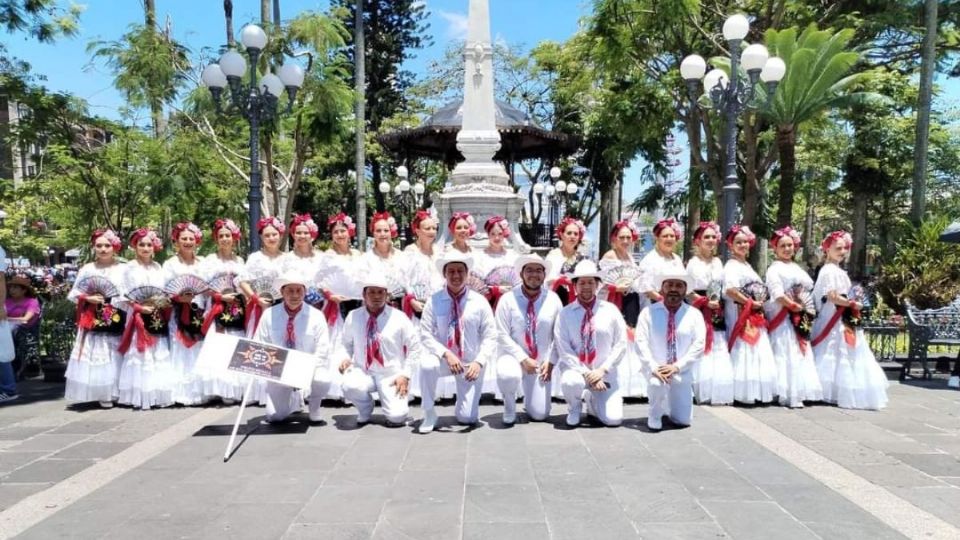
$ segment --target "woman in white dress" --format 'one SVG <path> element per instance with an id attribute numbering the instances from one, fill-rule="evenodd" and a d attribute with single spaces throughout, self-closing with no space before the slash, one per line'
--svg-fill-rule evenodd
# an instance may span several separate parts
<path id="1" fill-rule="evenodd" d="M 545 282 L 560 298 L 561 302 L 564 306 L 574 300 L 576 296 L 573 284 L 570 278 L 577 263 L 587 258 L 580 250 L 586 235 L 586 228 L 581 220 L 571 217 L 565 217 L 557 227 L 556 234 L 559 240 L 559 247 L 553 249 L 547 254 L 546 259 L 550 264 L 550 272 L 547 276 Z"/>
<path id="2" fill-rule="evenodd" d="M 438 233 L 438 223 L 427 210 L 418 210 L 412 222 L 412 228 L 415 238 L 415 242 L 404 249 L 410 269 L 410 279 L 407 285 L 410 293 L 403 307 L 406 314 L 410 317 L 419 317 L 427 298 L 435 292 L 439 291 L 444 285 L 443 277 L 436 268 L 436 260 L 441 254 L 435 243 Z M 413 370 L 413 376 L 417 378 L 417 371 Z"/>
<path id="3" fill-rule="evenodd" d="M 321 269 L 317 272 L 315 280 L 324 298 L 323 311 L 329 327 L 329 337 L 332 349 L 338 347 L 342 336 L 343 322 L 348 312 L 362 306 L 359 299 L 361 292 L 356 284 L 358 271 L 360 264 L 361 253 L 350 245 L 356 234 L 356 226 L 351 217 L 341 212 L 327 219 L 327 228 L 332 240 L 331 247 L 324 252 L 325 257 Z M 331 399 L 342 399 L 342 375 L 339 370 L 338 356 L 331 353 L 327 367 L 333 382 L 326 396 Z"/>
<path id="4" fill-rule="evenodd" d="M 773 401 L 777 395 L 777 368 L 766 329 L 761 292 L 754 298 L 748 297 L 743 288 L 759 291 L 766 288 L 761 279 L 747 261 L 751 249 L 755 244 L 757 236 L 746 226 L 734 225 L 727 234 L 725 240 L 729 246 L 730 257 L 724 268 L 724 304 L 728 346 L 734 371 L 734 400 L 742 403 L 753 404 L 757 402 L 768 403 Z"/>
<path id="5" fill-rule="evenodd" d="M 641 309 L 645 303 L 638 290 L 644 276 L 640 274 L 629 283 L 608 284 L 604 286 L 601 297 L 614 304 L 623 313 L 627 328 L 628 347 L 624 359 L 618 366 L 619 385 L 624 397 L 646 397 L 647 378 L 643 373 L 639 350 L 634 340 L 634 332 Z M 611 232 L 611 249 L 604 254 L 599 265 L 602 273 L 625 265 L 633 270 L 639 269 L 632 255 L 635 243 L 639 240 L 639 231 L 630 220 L 621 220 L 614 225 Z"/>
<path id="6" fill-rule="evenodd" d="M 280 261 L 281 273 L 286 274 L 291 273 L 314 285 L 308 288 L 308 292 L 305 302 L 320 310 L 325 300 L 317 291 L 315 279 L 319 271 L 324 265 L 326 257 L 324 253 L 314 248 L 313 242 L 319 237 L 319 229 L 309 213 L 293 215 L 288 230 L 293 242 L 293 249 L 282 256 Z"/>
<path id="7" fill-rule="evenodd" d="M 78 330 L 65 374 L 66 380 L 65 399 L 74 402 L 98 402 L 102 408 L 111 408 L 118 395 L 118 378 L 123 356 L 117 350 L 124 327 L 123 312 L 113 304 L 121 298 L 110 298 L 100 294 L 86 294 L 78 288 L 87 278 L 98 277 L 109 281 L 119 293 L 122 280 L 123 266 L 116 261 L 116 254 L 122 251 L 122 241 L 116 233 L 109 229 L 97 229 L 91 237 L 95 260 L 82 266 L 68 295 L 69 300 L 76 303 Z"/>
<path id="8" fill-rule="evenodd" d="M 168 329 L 169 308 L 149 301 L 137 302 L 125 297 L 120 306 L 126 312 L 127 324 L 118 351 L 124 355 L 118 385 L 119 394 L 118 403 L 131 406 L 138 409 L 148 409 L 152 407 L 165 407 L 174 404 L 173 394 L 179 380 L 170 356 Z M 130 245 L 135 251 L 136 257 L 125 265 L 120 290 L 125 296 L 137 287 L 150 286 L 162 289 L 165 284 L 164 272 L 161 266 L 153 260 L 155 253 L 163 249 L 162 241 L 152 229 L 140 228 L 131 235 Z"/>
<path id="9" fill-rule="evenodd" d="M 765 305 L 769 336 L 778 371 L 778 391 L 780 404 L 793 408 L 802 408 L 805 401 L 820 401 L 823 395 L 810 343 L 810 335 L 814 314 L 805 311 L 804 299 L 812 300 L 813 280 L 793 259 L 801 240 L 800 234 L 790 226 L 776 230 L 769 242 L 774 251 L 776 259 L 767 269 L 766 282 L 770 297 Z"/>
<path id="10" fill-rule="evenodd" d="M 848 256 L 852 242 L 850 235 L 844 231 L 835 231 L 826 237 L 821 246 L 825 254 L 826 261 L 819 274 L 812 292 L 819 312 L 813 326 L 812 346 L 825 401 L 836 404 L 842 408 L 878 410 L 885 407 L 888 401 L 887 391 L 888 381 L 881 367 L 877 363 L 859 323 L 861 303 L 847 297 L 852 285 L 849 275 L 839 266 Z"/>
<path id="11" fill-rule="evenodd" d="M 173 313 L 169 322 L 170 354 L 179 382 L 174 391 L 174 402 L 185 405 L 197 405 L 203 403 L 210 398 L 204 394 L 203 382 L 194 370 L 199 352 L 202 346 L 202 324 L 204 317 L 205 296 L 186 294 L 173 297 Z M 202 233 L 196 225 L 190 222 L 180 222 L 173 227 L 171 238 L 176 254 L 164 262 L 163 267 L 165 283 L 184 275 L 194 276 L 202 279 L 201 259 L 197 255 L 196 249 L 202 241 Z"/>
<path id="12" fill-rule="evenodd" d="M 231 219 L 217 219 L 214 225 L 212 232 L 217 244 L 217 250 L 204 258 L 202 265 L 204 279 L 211 280 L 218 276 L 232 277 L 231 282 L 235 284 L 244 268 L 244 260 L 234 252 L 241 237 L 241 230 Z M 208 299 L 208 310 L 204 320 L 203 335 L 211 331 L 245 338 L 244 317 L 244 304 L 242 296 L 236 292 L 226 292 L 212 291 Z M 198 374 L 202 382 L 204 395 L 210 397 L 218 397 L 228 406 L 241 399 L 245 384 L 234 371 L 222 370 L 217 372 L 204 372 Z"/>
<path id="13" fill-rule="evenodd" d="M 733 404 L 733 370 L 725 334 L 726 328 L 721 297 L 723 286 L 723 265 L 716 252 L 720 237 L 720 230 L 718 224 L 712 222 L 701 222 L 693 235 L 694 256 L 687 263 L 686 271 L 692 282 L 692 290 L 688 296 L 688 302 L 702 312 L 707 332 L 706 345 L 702 359 L 695 364 L 693 375 L 694 396 L 699 404 L 724 405 Z"/>
<path id="14" fill-rule="evenodd" d="M 502 216 L 493 216 L 485 222 L 484 227 L 488 237 L 488 246 L 475 255 L 474 267 L 479 275 L 486 277 L 493 270 L 502 267 L 509 267 L 512 271 L 513 265 L 518 256 L 516 251 L 507 247 L 506 243 L 511 233 L 508 220 Z M 487 297 L 493 309 L 496 309 L 497 302 L 501 296 L 508 293 L 513 285 L 491 285 Z M 495 374 L 495 370 L 487 370 L 487 373 Z"/>
<path id="15" fill-rule="evenodd" d="M 659 291 L 655 290 L 654 281 L 657 275 L 678 272 L 685 272 L 682 258 L 673 252 L 676 246 L 683 237 L 682 230 L 677 222 L 671 218 L 659 220 L 652 229 L 655 240 L 654 249 L 645 255 L 639 264 L 642 276 L 640 284 L 641 300 L 641 308 L 655 302 L 661 301 Z"/>
<path id="16" fill-rule="evenodd" d="M 448 223 L 448 227 L 452 240 L 446 247 L 446 249 L 454 249 L 466 254 L 472 254 L 473 250 L 469 244 L 469 239 L 475 235 L 477 231 L 475 220 L 471 214 L 467 212 L 455 212 L 450 219 Z"/>
<path id="17" fill-rule="evenodd" d="M 370 231 L 374 239 L 371 249 L 362 255 L 361 260 L 364 275 L 375 274 L 384 276 L 391 287 L 389 300 L 392 306 L 401 310 L 403 299 L 406 292 L 406 282 L 408 274 L 407 258 L 403 252 L 394 246 L 394 240 L 399 236 L 399 230 L 395 220 L 388 212 L 378 212 L 373 215 L 370 225 Z"/>

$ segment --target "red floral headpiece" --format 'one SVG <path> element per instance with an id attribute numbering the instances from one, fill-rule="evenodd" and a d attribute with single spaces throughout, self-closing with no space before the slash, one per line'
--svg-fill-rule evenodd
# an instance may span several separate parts
<path id="1" fill-rule="evenodd" d="M 504 216 L 494 215 L 485 222 L 484 229 L 488 235 L 494 226 L 499 225 L 505 238 L 509 238 L 510 234 L 509 222 Z"/>
<path id="2" fill-rule="evenodd" d="M 356 226 L 351 217 L 342 212 L 341 212 L 329 218 L 328 217 L 327 225 L 330 232 L 339 224 L 344 226 L 347 229 L 349 238 L 355 237 L 356 233 Z"/>
<path id="3" fill-rule="evenodd" d="M 654 237 L 659 237 L 661 231 L 665 228 L 669 227 L 674 231 L 677 241 L 682 240 L 683 236 L 683 231 L 678 222 L 672 218 L 668 218 L 658 221 L 653 228 Z"/>
<path id="4" fill-rule="evenodd" d="M 228 218 L 222 218 L 215 221 L 213 228 L 214 237 L 216 238 L 220 230 L 225 228 L 229 230 L 234 241 L 239 241 L 241 237 L 241 231 L 234 221 Z"/>
<path id="5" fill-rule="evenodd" d="M 612 229 L 610 234 L 610 238 L 612 239 L 616 238 L 621 229 L 626 228 L 630 230 L 632 237 L 632 239 L 635 243 L 639 238 L 639 231 L 636 227 L 631 221 L 627 220 L 621 220 L 614 225 Z"/>
<path id="6" fill-rule="evenodd" d="M 793 240 L 795 248 L 799 248 L 801 240 L 801 234 L 790 226 L 786 226 L 775 231 L 769 241 L 770 248 L 776 249 L 777 245 L 782 238 L 788 237 Z"/>
<path id="7" fill-rule="evenodd" d="M 132 249 L 136 249 L 137 245 L 140 241 L 140 240 L 145 238 L 151 241 L 155 254 L 163 249 L 162 241 L 155 231 L 145 227 L 135 230 L 131 235 L 129 244 Z"/>
<path id="8" fill-rule="evenodd" d="M 310 235 L 311 239 L 316 239 L 319 234 L 319 229 L 309 213 L 302 214 L 295 214 L 291 220 L 289 228 L 289 233 L 292 238 L 297 228 L 302 225 L 306 226 Z"/>
<path id="9" fill-rule="evenodd" d="M 581 242 L 585 239 L 586 233 L 586 228 L 584 224 L 581 220 L 568 216 L 561 221 L 557 227 L 555 232 L 559 240 L 562 239 L 565 230 L 571 225 L 575 225 L 578 230 Z"/>
<path id="10" fill-rule="evenodd" d="M 469 235 L 472 236 L 476 234 L 477 229 L 475 221 L 472 215 L 467 212 L 455 212 L 452 216 L 448 223 L 448 228 L 450 233 L 454 233 L 457 221 L 463 219 L 468 223 L 469 229 Z"/>
<path id="11" fill-rule="evenodd" d="M 852 238 L 850 234 L 843 230 L 838 230 L 830 233 L 825 237 L 821 244 L 821 248 L 825 253 L 838 239 L 845 241 L 849 247 L 852 243 Z"/>
<path id="12" fill-rule="evenodd" d="M 744 225 L 734 224 L 726 234 L 725 241 L 728 245 L 732 245 L 735 237 L 739 234 L 742 234 L 747 237 L 750 248 L 754 247 L 756 243 L 756 235 L 750 230 L 748 226 Z"/>
<path id="13" fill-rule="evenodd" d="M 123 249 L 122 240 L 112 229 L 107 228 L 105 229 L 96 229 L 92 234 L 90 239 L 91 241 L 91 245 L 96 243 L 97 239 L 102 237 L 109 242 L 114 252 L 118 253 Z"/>
<path id="14" fill-rule="evenodd" d="M 275 228 L 281 235 L 285 233 L 286 229 L 285 225 L 277 217 L 273 216 L 269 216 L 260 219 L 257 224 L 258 234 L 262 234 L 264 229 L 269 226 Z"/>
<path id="15" fill-rule="evenodd" d="M 421 222 L 426 219 L 432 219 L 432 216 L 429 211 L 421 209 L 416 211 L 416 214 L 412 221 L 412 228 L 415 230 L 419 229 Z"/>
<path id="16" fill-rule="evenodd" d="M 377 222 L 383 220 L 387 222 L 390 230 L 391 239 L 399 236 L 399 230 L 395 218 L 391 216 L 389 212 L 383 211 L 385 212 L 376 212 L 371 219 L 369 229 L 370 233 L 373 233 Z"/>
<path id="17" fill-rule="evenodd" d="M 171 242 L 176 243 L 178 242 L 181 235 L 184 231 L 194 233 L 196 244 L 200 244 L 202 240 L 202 231 L 194 223 L 187 221 L 177 223 L 172 229 L 171 234 Z"/>
<path id="18" fill-rule="evenodd" d="M 701 238 L 704 233 L 708 230 L 713 230 L 717 234 L 718 238 L 721 234 L 719 225 L 715 222 L 711 221 L 701 221 L 700 223 L 694 232 L 693 239 L 695 242 Z"/>

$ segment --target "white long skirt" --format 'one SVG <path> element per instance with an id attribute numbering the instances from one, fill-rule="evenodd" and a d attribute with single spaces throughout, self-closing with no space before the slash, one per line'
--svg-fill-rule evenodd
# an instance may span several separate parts
<path id="1" fill-rule="evenodd" d="M 888 402 L 887 389 L 889 384 L 883 369 L 879 366 L 862 330 L 856 329 L 856 338 L 854 346 L 847 345 L 843 335 L 843 324 L 838 322 L 827 337 L 812 349 L 823 391 L 823 400 L 843 408 L 877 410 L 884 408 Z"/>
<path id="2" fill-rule="evenodd" d="M 237 372 L 225 369 L 214 370 L 209 368 L 200 368 L 196 363 L 193 373 L 195 380 L 199 381 L 201 395 L 203 400 L 218 398 L 225 400 L 239 401 L 246 386 L 246 378 Z M 246 332 L 241 329 L 224 329 L 219 331 L 228 335 L 239 337 L 246 337 Z M 197 355 L 202 344 L 198 343 L 191 349 L 197 349 Z"/>
<path id="3" fill-rule="evenodd" d="M 141 354 L 133 345 L 124 357 L 119 380 L 119 403 L 139 408 L 162 407 L 174 404 L 173 394 L 179 380 L 170 357 L 168 338 L 160 336 L 155 346 L 149 347 Z"/>
<path id="4" fill-rule="evenodd" d="M 812 346 L 807 346 L 805 353 L 801 351 L 794 327 L 788 322 L 783 322 L 770 336 L 771 346 L 777 363 L 778 383 L 777 389 L 780 404 L 791 407 L 802 407 L 804 401 L 819 401 L 823 399 L 823 393 L 812 351 Z"/>
<path id="5" fill-rule="evenodd" d="M 65 399 L 74 402 L 106 402 L 115 400 L 119 395 L 118 382 L 123 356 L 117 350 L 120 340 L 119 336 L 101 332 L 94 332 L 79 330 L 75 340 L 65 374 L 66 380 Z"/>
<path id="6" fill-rule="evenodd" d="M 734 400 L 734 371 L 724 332 L 720 330 L 714 330 L 711 352 L 703 356 L 691 369 L 691 375 L 693 379 L 693 389 L 696 400 L 699 404 L 722 405 L 732 404 Z"/>
<path id="7" fill-rule="evenodd" d="M 173 396 L 175 402 L 184 405 L 197 405 L 205 402 L 204 383 L 200 376 L 195 370 L 199 354 L 203 343 L 199 341 L 191 347 L 185 346 L 177 336 L 177 324 L 176 317 L 171 317 L 169 328 L 170 355 L 177 380 Z"/>
<path id="8" fill-rule="evenodd" d="M 639 347 L 634 340 L 630 339 L 627 342 L 626 351 L 624 357 L 617 367 L 617 376 L 620 390 L 622 393 L 623 397 L 642 398 L 647 397 L 647 377 L 642 373 L 643 365 L 640 356 Z"/>
<path id="9" fill-rule="evenodd" d="M 777 394 L 777 368 L 766 329 L 759 329 L 760 335 L 755 345 L 750 345 L 741 339 L 738 339 L 730 353 L 734 374 L 734 400 L 742 403 L 751 404 L 758 402 L 768 403 L 773 401 Z"/>

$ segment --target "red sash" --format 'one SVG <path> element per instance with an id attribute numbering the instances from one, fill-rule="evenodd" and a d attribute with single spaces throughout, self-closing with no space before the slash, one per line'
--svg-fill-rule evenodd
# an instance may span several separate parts
<path id="1" fill-rule="evenodd" d="M 247 303 L 245 313 L 246 319 L 245 326 L 250 327 L 249 324 L 252 318 L 253 323 L 252 332 L 255 332 L 263 313 L 263 309 L 259 302 L 259 297 L 255 294 L 253 294 Z"/>
<path id="2" fill-rule="evenodd" d="M 141 314 L 141 306 L 137 304 L 133 304 L 133 314 L 129 319 L 126 327 L 122 336 L 118 350 L 122 355 L 127 353 L 133 341 L 134 334 L 136 334 L 136 348 L 138 352 L 143 353 L 147 347 L 153 347 L 157 342 L 158 338 L 154 335 L 147 332 L 145 324 Z"/>
<path id="3" fill-rule="evenodd" d="M 706 328 L 706 341 L 704 350 L 704 354 L 709 354 L 711 353 L 714 340 L 714 329 L 712 320 L 713 316 L 713 309 L 708 307 L 709 302 L 709 298 L 705 296 L 700 296 L 693 304 L 694 307 L 700 310 L 704 320 Z"/>
<path id="4" fill-rule="evenodd" d="M 96 305 L 91 303 L 86 302 L 86 295 L 80 294 L 76 309 L 76 317 L 75 319 L 78 327 L 84 330 L 91 330 L 94 326 L 94 321 L 96 317 Z"/>
<path id="5" fill-rule="evenodd" d="M 608 284 L 606 286 L 608 294 L 607 297 L 607 301 L 615 305 L 619 309 L 617 310 L 622 310 L 623 306 L 623 301 L 624 295 L 618 291 L 616 285 Z"/>
<path id="6" fill-rule="evenodd" d="M 826 339 L 832 330 L 841 319 L 845 311 L 850 306 L 836 306 L 836 310 L 834 314 L 830 319 L 819 335 L 812 340 L 812 344 L 814 347 Z M 844 330 L 844 339 L 848 346 L 853 347 L 856 345 L 856 333 L 855 329 L 845 325 Z M 859 315 L 858 310 L 854 310 L 854 315 Z"/>
<path id="7" fill-rule="evenodd" d="M 730 340 L 728 344 L 728 351 L 732 351 L 737 339 L 741 339 L 750 346 L 754 346 L 758 342 L 760 335 L 760 329 L 766 327 L 766 321 L 762 312 L 753 310 L 753 306 L 757 304 L 752 300 L 748 299 L 746 304 L 743 306 L 732 332 Z"/>
<path id="8" fill-rule="evenodd" d="M 489 292 L 487 298 L 491 304 L 491 308 L 495 310 L 500 298 L 503 294 L 500 287 L 492 284 L 489 288 Z"/>
<path id="9" fill-rule="evenodd" d="M 775 317 L 768 323 L 768 332 L 772 332 L 774 331 L 787 320 L 787 318 L 793 315 L 791 311 L 786 307 L 782 307 Z M 796 335 L 800 349 L 803 354 L 807 352 L 808 341 L 796 333 L 796 328 L 794 328 L 794 332 Z"/>
<path id="10" fill-rule="evenodd" d="M 409 319 L 413 319 L 415 312 L 412 303 L 415 298 L 413 294 L 407 293 L 403 297 L 401 306 L 404 313 Z"/>
<path id="11" fill-rule="evenodd" d="M 217 293 L 213 293 L 212 298 L 212 307 L 205 317 L 201 329 L 203 335 L 206 335 L 210 327 L 218 316 L 220 316 L 223 312 L 222 294 Z"/>
<path id="12" fill-rule="evenodd" d="M 176 335 L 177 339 L 187 348 L 192 348 L 198 341 L 184 329 L 190 325 L 192 315 L 191 304 L 186 302 L 179 302 L 179 307 L 178 311 Z"/>
<path id="13" fill-rule="evenodd" d="M 325 301 L 322 311 L 330 328 L 334 327 L 337 321 L 339 314 L 339 306 L 336 302 L 332 301 L 332 294 L 324 289 L 323 294 Z"/>
<path id="14" fill-rule="evenodd" d="M 562 275 L 553 281 L 551 289 L 555 292 L 562 287 L 566 289 L 567 293 L 568 303 L 572 303 L 576 297 L 576 293 L 574 285 L 571 279 L 566 275 Z"/>

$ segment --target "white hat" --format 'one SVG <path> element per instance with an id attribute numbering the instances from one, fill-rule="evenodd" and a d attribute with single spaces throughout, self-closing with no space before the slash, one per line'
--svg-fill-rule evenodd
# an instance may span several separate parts
<path id="1" fill-rule="evenodd" d="M 571 280 L 576 280 L 580 278 L 590 277 L 600 279 L 601 277 L 600 272 L 597 266 L 593 261 L 588 260 L 584 260 L 576 264 Z"/>
<path id="2" fill-rule="evenodd" d="M 274 286 L 279 292 L 285 285 L 297 284 L 302 285 L 305 289 L 308 285 L 305 279 L 297 273 L 288 271 L 275 278 L 274 282 Z"/>
<path id="3" fill-rule="evenodd" d="M 514 264 L 514 268 L 517 274 L 521 276 L 524 266 L 531 264 L 537 264 L 543 267 L 546 274 L 550 273 L 552 266 L 551 262 L 549 260 L 545 260 L 536 254 L 526 254 L 518 257 Z"/>
<path id="4" fill-rule="evenodd" d="M 369 272 L 360 282 L 360 289 L 362 290 L 368 287 L 383 288 L 381 289 L 389 290 L 390 286 L 387 281 L 385 276 L 381 273 L 377 272 Z"/>
<path id="5" fill-rule="evenodd" d="M 452 263 L 461 263 L 465 265 L 468 272 L 472 269 L 473 264 L 473 260 L 471 256 L 463 253 L 453 248 L 451 248 L 440 257 L 436 262 L 436 267 L 443 276 L 445 265 Z"/>
<path id="6" fill-rule="evenodd" d="M 685 283 L 688 291 L 692 290 L 693 286 L 689 276 L 684 272 L 673 270 L 660 273 L 655 276 L 654 283 L 655 288 L 658 292 L 662 287 L 663 281 L 681 281 Z"/>

